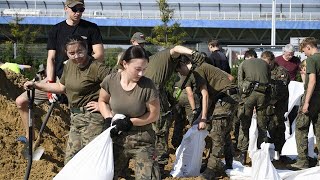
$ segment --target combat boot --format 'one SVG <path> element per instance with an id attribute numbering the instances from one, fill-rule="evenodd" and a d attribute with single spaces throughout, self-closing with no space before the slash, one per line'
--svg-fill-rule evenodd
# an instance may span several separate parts
<path id="1" fill-rule="evenodd" d="M 291 170 L 300 170 L 309 168 L 309 165 L 308 160 L 298 160 L 296 163 L 287 165 L 287 168 Z"/>
<path id="2" fill-rule="evenodd" d="M 233 157 L 225 157 L 225 161 L 226 163 L 224 167 L 225 170 L 229 169 L 233 169 L 232 162 L 233 164 Z"/>
<path id="3" fill-rule="evenodd" d="M 199 175 L 201 176 L 199 176 L 201 180 L 214 180 L 215 179 L 215 175 L 213 171 L 214 170 L 212 170 L 209 168 L 207 168 L 204 172 Z"/>

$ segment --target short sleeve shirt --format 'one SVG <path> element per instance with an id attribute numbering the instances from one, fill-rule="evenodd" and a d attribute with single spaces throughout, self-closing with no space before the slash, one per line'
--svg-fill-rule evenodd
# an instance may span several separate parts
<path id="1" fill-rule="evenodd" d="M 53 26 L 51 30 L 49 32 L 47 46 L 47 50 L 56 50 L 55 65 L 55 70 L 56 76 L 60 77 L 62 73 L 63 69 L 63 62 L 68 59 L 68 58 L 64 52 L 64 46 L 66 42 L 66 38 L 67 38 L 72 35 L 79 35 L 86 39 L 88 46 L 88 55 L 90 55 L 91 56 L 93 51 L 92 46 L 93 45 L 102 43 L 102 39 L 100 31 L 97 25 L 88 21 L 81 19 L 78 25 L 74 26 L 71 26 L 66 23 L 66 21 L 63 21 Z"/>
<path id="2" fill-rule="evenodd" d="M 123 114 L 130 117 L 139 117 L 147 112 L 147 107 L 146 103 L 150 102 L 158 98 L 158 94 L 154 84 L 149 78 L 142 76 L 139 80 L 136 85 L 132 90 L 128 91 L 124 90 L 120 83 L 121 75 L 120 71 L 116 73 L 112 73 L 105 78 L 101 84 L 101 88 L 102 88 L 110 95 L 110 99 L 109 104 L 111 109 L 113 113 L 118 114 Z"/>
<path id="3" fill-rule="evenodd" d="M 163 86 L 169 79 L 174 72 L 176 66 L 178 61 L 173 59 L 170 54 L 170 49 L 166 49 L 166 50 L 161 51 L 149 57 L 150 60 L 144 76 L 150 78 L 156 85 Z"/>
<path id="4" fill-rule="evenodd" d="M 315 54 L 307 58 L 306 61 L 307 64 L 306 69 L 307 77 L 306 75 L 305 89 L 307 89 L 308 84 L 309 80 L 309 76 L 311 73 L 316 75 L 316 83 L 314 91 L 320 92 L 320 53 L 315 53 Z"/>
<path id="5" fill-rule="evenodd" d="M 203 64 L 195 69 L 194 74 L 196 80 L 197 86 L 198 87 L 205 83 L 206 82 L 209 95 L 213 97 L 218 93 L 223 90 L 229 88 L 227 87 L 232 87 L 236 86 L 228 79 L 228 77 L 227 73 L 216 67 L 206 63 L 203 63 Z"/>
<path id="6" fill-rule="evenodd" d="M 267 64 L 264 60 L 260 59 L 254 59 L 250 60 L 247 60 L 243 62 L 242 69 L 244 77 L 243 77 L 245 81 L 264 83 L 268 83 L 270 82 L 271 74 L 271 70 L 269 64 Z"/>
<path id="7" fill-rule="evenodd" d="M 301 62 L 301 61 L 298 57 L 294 56 L 288 61 L 285 60 L 282 55 L 277 57 L 276 56 L 275 62 L 276 60 L 277 64 L 283 67 L 288 71 L 290 75 L 290 79 L 293 80 L 295 80 L 297 72 L 299 71 L 299 66 Z"/>
<path id="8" fill-rule="evenodd" d="M 80 68 L 70 60 L 65 64 L 63 73 L 59 83 L 63 84 L 66 88 L 66 95 L 68 99 L 70 107 L 81 107 L 86 106 L 88 102 L 93 101 L 97 101 L 99 96 L 100 84 L 106 76 L 110 73 L 110 69 L 106 67 L 103 63 L 99 62 L 96 60 L 90 60 L 90 64 L 83 68 Z"/>

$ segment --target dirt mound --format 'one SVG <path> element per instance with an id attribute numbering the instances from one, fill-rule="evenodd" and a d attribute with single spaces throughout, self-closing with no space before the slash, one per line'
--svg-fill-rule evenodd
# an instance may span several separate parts
<path id="1" fill-rule="evenodd" d="M 21 119 L 16 107 L 15 102 L 16 97 L 24 91 L 22 87 L 26 79 L 21 75 L 5 71 L 5 72 L 0 69 L 0 144 L 0 179 L 23 179 L 26 169 L 27 161 L 20 153 L 23 147 L 24 146 L 16 141 L 17 137 L 24 134 L 24 131 L 22 127 Z M 33 161 L 32 170 L 31 169 L 30 179 L 38 180 L 39 179 L 51 179 L 63 166 L 63 161 L 66 137 L 65 136 L 69 128 L 68 125 L 69 115 L 66 106 L 58 106 L 54 110 L 44 131 L 42 145 L 45 149 L 45 152 L 40 161 Z M 41 127 L 42 119 L 43 119 L 49 107 L 46 103 L 34 108 L 34 116 L 36 131 Z"/>

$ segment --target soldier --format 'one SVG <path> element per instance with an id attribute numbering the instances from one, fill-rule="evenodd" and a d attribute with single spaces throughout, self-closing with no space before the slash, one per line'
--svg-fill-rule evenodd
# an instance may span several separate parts
<path id="1" fill-rule="evenodd" d="M 193 73 L 195 77 L 197 86 L 202 94 L 202 113 L 201 118 L 198 119 L 199 121 L 198 129 L 203 129 L 211 126 L 209 135 L 212 141 L 211 153 L 210 153 L 206 169 L 202 174 L 205 178 L 212 179 L 214 175 L 219 175 L 224 174 L 225 169 L 232 169 L 233 153 L 233 149 L 231 141 L 230 132 L 232 128 L 232 121 L 234 113 L 238 103 L 238 90 L 235 84 L 231 82 L 227 73 L 218 68 L 206 63 L 204 63 L 195 69 Z M 191 63 L 187 61 L 188 62 L 182 62 L 177 66 L 177 70 L 181 75 L 186 75 L 191 68 Z M 220 159 L 225 157 L 226 165 L 224 165 Z M 209 106 L 207 113 L 205 111 L 206 102 Z M 209 94 L 209 98 L 205 95 L 205 94 Z M 206 115 L 206 119 L 202 116 Z"/>
<path id="2" fill-rule="evenodd" d="M 235 118 L 234 119 L 233 130 L 234 140 L 235 138 L 234 147 L 237 155 L 238 152 L 239 154 L 238 146 L 242 146 L 242 141 L 244 137 L 241 128 L 240 119 L 238 116 L 238 109 L 243 109 L 244 104 L 244 100 L 243 102 L 241 98 L 240 100 Z M 241 95 L 242 91 L 242 85 L 244 81 L 244 79 L 242 69 L 243 62 L 241 62 L 238 68 L 237 81 L 238 86 L 240 95 Z M 258 57 L 257 56 L 256 52 L 252 49 L 250 49 L 246 51 L 244 55 L 244 60 L 252 60 Z M 242 161 L 242 159 L 237 159 L 237 156 L 236 158 L 237 160 Z"/>
<path id="3" fill-rule="evenodd" d="M 268 104 L 268 100 L 270 92 L 270 85 L 269 87 L 270 79 L 270 71 L 269 62 L 266 61 L 268 60 L 256 59 L 244 61 L 242 65 L 238 71 L 243 72 L 243 78 L 244 80 L 241 86 L 241 97 L 243 104 L 238 110 L 238 117 L 240 118 L 241 128 L 241 137 L 239 135 L 239 143 L 241 138 L 241 143 L 238 144 L 238 148 L 241 152 L 238 158 L 244 165 L 246 160 L 248 145 L 249 147 L 249 130 L 253 113 L 254 107 L 256 110 L 257 118 L 258 134 L 259 132 L 257 144 L 260 149 L 261 142 L 266 141 L 267 133 L 266 108 Z"/>
<path id="4" fill-rule="evenodd" d="M 100 87 L 99 86 L 105 76 L 109 74 L 111 70 L 107 68 L 104 64 L 96 60 L 87 54 L 88 46 L 85 39 L 78 35 L 73 35 L 66 39 L 65 50 L 66 54 L 69 58 L 68 62 L 64 65 L 64 70 L 61 77 L 60 82 L 52 83 L 39 82 L 29 81 L 25 83 L 24 87 L 28 89 L 32 87 L 39 90 L 47 92 L 64 93 L 67 95 L 71 114 L 70 127 L 66 151 L 65 164 L 79 151 L 104 130 L 106 125 L 103 116 L 99 113 L 98 100 Z"/>
<path id="5" fill-rule="evenodd" d="M 168 149 L 168 142 L 169 128 L 172 123 L 172 114 L 170 105 L 165 89 L 165 84 L 170 78 L 174 72 L 178 61 L 177 59 L 181 54 L 190 55 L 196 64 L 200 64 L 205 61 L 205 57 L 201 53 L 182 46 L 175 46 L 175 47 L 158 52 L 150 57 L 149 63 L 145 73 L 145 76 L 149 78 L 154 82 L 159 93 L 161 111 L 159 120 L 153 124 L 156 135 L 156 147 L 158 151 L 158 161 L 161 169 L 164 168 L 164 165 L 167 164 L 169 156 Z"/>
<path id="6" fill-rule="evenodd" d="M 320 54 L 318 51 L 316 39 L 312 37 L 308 37 L 303 40 L 300 45 L 300 51 L 305 53 L 308 58 L 306 60 L 307 67 L 306 68 L 306 73 L 305 92 L 302 98 L 296 123 L 296 139 L 298 154 L 298 158 L 297 162 L 287 167 L 293 170 L 305 169 L 311 166 L 308 161 L 308 135 L 310 123 L 313 123 L 314 130 L 316 137 L 317 147 L 319 151 L 320 147 L 320 135 L 316 134 L 320 132 L 320 123 L 319 121 L 320 111 L 319 107 L 320 105 Z M 320 156 L 318 153 L 318 161 L 320 160 Z"/>
<path id="7" fill-rule="evenodd" d="M 102 115 L 110 127 L 111 120 L 115 114 L 122 114 L 126 116 L 124 119 L 118 119 L 111 123 L 116 126 L 110 131 L 113 142 L 114 161 L 115 163 L 114 179 L 118 179 L 120 177 L 124 177 L 127 179 L 122 173 L 128 168 L 130 159 L 135 159 L 135 180 L 157 180 L 161 179 L 158 165 L 154 158 L 155 148 L 155 133 L 152 128 L 152 123 L 158 120 L 160 110 L 160 106 L 158 94 L 154 84 L 150 79 L 143 76 L 145 70 L 147 66 L 149 58 L 146 51 L 140 46 L 131 46 L 124 52 L 122 64 L 124 70 L 108 75 L 101 84 L 101 88 L 99 96 L 99 107 Z"/>
<path id="8" fill-rule="evenodd" d="M 181 75 L 179 77 L 179 81 L 175 83 L 174 97 L 176 98 L 175 111 L 176 112 L 173 112 L 175 122 L 174 125 L 174 130 L 171 143 L 174 147 L 178 147 L 180 145 L 182 138 L 183 134 L 183 130 L 185 127 L 186 121 L 184 120 L 187 120 L 187 127 L 190 128 L 195 119 L 199 116 L 200 110 L 199 99 L 198 95 L 194 91 L 196 90 L 195 85 L 195 80 L 193 74 L 188 78 L 191 79 L 187 82 L 191 83 L 191 85 L 186 87 L 182 90 L 181 95 L 177 98 L 176 95 L 180 88 L 186 77 Z M 183 55 L 182 56 L 181 58 L 189 58 Z"/>
<path id="9" fill-rule="evenodd" d="M 287 111 L 289 95 L 288 85 L 290 81 L 290 76 L 287 70 L 276 63 L 274 54 L 270 51 L 266 51 L 261 54 L 261 59 L 263 59 L 270 62 L 271 72 L 271 99 L 268 107 L 266 112 L 269 117 L 268 131 L 271 137 L 270 141 L 274 143 L 276 152 L 276 157 L 279 157 L 283 146 L 285 142 L 285 119 L 284 115 Z M 280 156 L 280 161 L 286 163 L 289 159 L 285 156 Z"/>

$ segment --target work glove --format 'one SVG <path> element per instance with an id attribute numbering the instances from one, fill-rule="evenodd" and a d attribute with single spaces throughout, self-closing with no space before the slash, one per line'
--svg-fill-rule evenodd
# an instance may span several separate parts
<path id="1" fill-rule="evenodd" d="M 47 92 L 47 97 L 50 103 L 54 103 L 58 101 L 58 97 L 55 93 Z"/>
<path id="2" fill-rule="evenodd" d="M 204 61 L 205 63 L 206 56 L 200 52 L 198 51 L 193 51 L 191 55 L 193 63 L 194 64 L 197 66 L 200 66 Z"/>
<path id="3" fill-rule="evenodd" d="M 108 118 L 105 118 L 106 127 L 109 128 L 111 126 L 112 118 L 110 117 L 106 117 Z"/>
<path id="4" fill-rule="evenodd" d="M 58 97 L 55 93 L 47 92 L 47 97 L 50 103 L 54 103 L 58 101 Z M 48 80 L 47 83 L 56 83 L 54 81 Z"/>
<path id="5" fill-rule="evenodd" d="M 112 122 L 112 126 L 116 126 L 110 131 L 112 137 L 119 135 L 122 132 L 128 132 L 133 126 L 133 124 L 129 117 L 126 116 L 125 118 L 121 119 L 117 119 Z"/>

